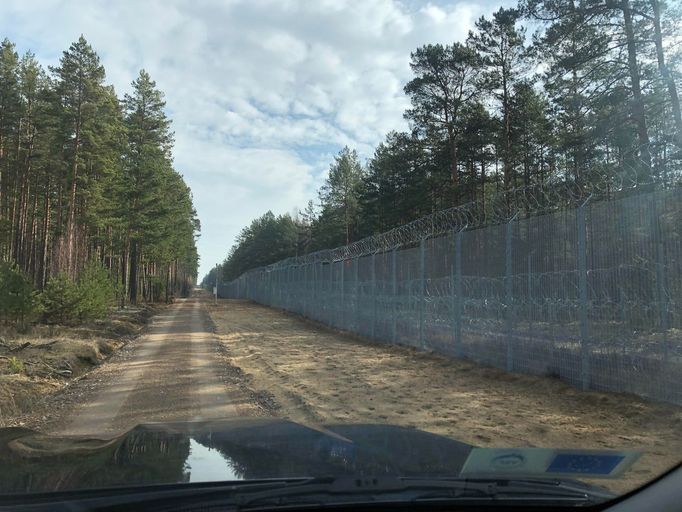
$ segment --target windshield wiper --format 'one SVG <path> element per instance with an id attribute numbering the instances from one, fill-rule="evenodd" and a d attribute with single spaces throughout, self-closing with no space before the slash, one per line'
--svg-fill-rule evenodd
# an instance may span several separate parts
<path id="1" fill-rule="evenodd" d="M 127 510 L 147 510 L 153 508 L 168 510 L 182 510 L 200 505 L 221 507 L 227 510 L 275 509 L 281 507 L 327 506 L 357 504 L 455 503 L 459 504 L 492 502 L 496 503 L 576 506 L 600 503 L 616 497 L 609 492 L 577 481 L 552 479 L 499 479 L 388 477 L 306 477 L 300 478 L 149 486 L 29 495 L 0 496 L 0 510 L 74 510 L 75 505 L 88 510 L 123 508 Z"/>
<path id="2" fill-rule="evenodd" d="M 509 501 L 527 503 L 555 503 L 583 505 L 602 502 L 616 496 L 610 492 L 575 481 L 552 479 L 502 479 L 496 478 L 484 479 L 381 477 L 372 478 L 358 477 L 340 477 L 336 478 L 316 478 L 304 483 L 293 483 L 277 488 L 253 492 L 237 493 L 232 496 L 235 505 L 240 509 L 259 508 L 265 506 L 283 506 L 287 505 L 382 502 L 465 501 Z"/>

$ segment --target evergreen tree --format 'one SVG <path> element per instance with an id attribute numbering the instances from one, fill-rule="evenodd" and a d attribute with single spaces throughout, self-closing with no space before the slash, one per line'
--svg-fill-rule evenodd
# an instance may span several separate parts
<path id="1" fill-rule="evenodd" d="M 11 251 L 10 247 L 12 234 L 11 209 L 11 196 L 14 185 L 14 179 L 13 168 L 16 164 L 16 154 L 14 150 L 16 146 L 19 128 L 19 120 L 21 116 L 21 107 L 19 91 L 19 58 L 14 44 L 5 38 L 0 45 L 0 243 L 3 249 L 0 255 L 5 262 L 10 258 Z"/>
<path id="2" fill-rule="evenodd" d="M 146 71 L 141 70 L 137 79 L 132 82 L 133 94 L 126 94 L 123 101 L 128 142 L 125 154 L 121 205 L 125 212 L 124 228 L 125 232 L 124 252 L 121 275 L 126 286 L 126 275 L 130 303 L 136 303 L 138 299 L 139 275 L 139 267 L 146 245 L 151 247 L 164 241 L 164 226 L 162 221 L 167 217 L 166 204 L 164 197 L 171 174 L 170 149 L 172 142 L 170 123 L 164 112 L 165 102 L 161 93 Z"/>
<path id="3" fill-rule="evenodd" d="M 416 76 L 405 86 L 405 93 L 410 96 L 412 107 L 406 111 L 405 117 L 411 120 L 415 129 L 428 137 L 435 137 L 439 140 L 446 139 L 450 162 L 450 170 L 453 192 L 453 205 L 459 202 L 459 165 L 458 148 L 461 135 L 464 130 L 463 114 L 467 104 L 480 95 L 479 85 L 479 77 L 482 64 L 478 54 L 472 49 L 459 43 L 447 46 L 437 45 L 428 45 L 420 48 L 411 54 L 411 68 Z"/>
<path id="4" fill-rule="evenodd" d="M 56 78 L 55 91 L 56 107 L 60 132 L 59 140 L 64 148 L 64 158 L 61 168 L 62 176 L 60 186 L 58 208 L 58 225 L 64 229 L 58 238 L 55 257 L 57 268 L 63 269 L 71 276 L 75 276 L 77 272 L 78 253 L 85 241 L 78 238 L 79 233 L 78 224 L 80 220 L 78 216 L 85 206 L 83 192 L 92 176 L 93 169 L 89 162 L 95 159 L 109 141 L 102 139 L 99 130 L 102 123 L 101 114 L 108 114 L 108 106 L 110 91 L 104 86 L 105 72 L 98 56 L 82 35 L 61 57 L 59 66 L 51 69 Z"/>
<path id="5" fill-rule="evenodd" d="M 504 183 L 506 190 L 513 186 L 515 179 L 512 144 L 512 93 L 514 85 L 526 73 L 527 61 L 527 53 L 524 45 L 525 29 L 517 27 L 521 14 L 520 10 L 500 8 L 489 20 L 482 16 L 476 23 L 476 31 L 471 33 L 469 37 L 470 43 L 479 53 L 483 59 L 485 68 L 484 79 L 484 87 L 492 94 L 499 106 L 502 120 L 499 152 L 504 166 Z"/>
<path id="6" fill-rule="evenodd" d="M 144 300 L 168 299 L 178 291 L 186 293 L 197 268 L 196 235 L 199 229 L 190 191 L 182 178 L 172 167 L 172 136 L 163 109 L 163 97 L 144 71 L 133 85 L 133 93 L 120 102 L 111 86 L 106 84 L 104 69 L 92 48 L 82 36 L 62 56 L 58 65 L 47 76 L 31 52 L 19 58 L 13 44 L 6 39 L 0 46 L 0 259 L 11 262 L 41 290 L 51 283 L 43 305 L 61 290 L 87 288 L 95 299 L 65 306 L 73 321 L 86 318 L 75 311 L 86 303 L 105 304 L 100 298 L 108 294 L 104 281 L 111 280 L 124 293 L 118 298 L 138 300 L 140 294 L 129 289 L 140 286 Z M 131 272 L 138 274 L 136 279 L 128 279 Z M 132 246 L 138 253 L 131 259 Z"/>
<path id="7" fill-rule="evenodd" d="M 322 204 L 322 216 L 327 219 L 326 226 L 327 230 L 321 234 L 331 244 L 349 243 L 357 238 L 360 220 L 360 199 L 364 172 L 356 151 L 345 147 L 336 157 L 330 167 L 327 179 L 320 192 L 320 196 Z"/>

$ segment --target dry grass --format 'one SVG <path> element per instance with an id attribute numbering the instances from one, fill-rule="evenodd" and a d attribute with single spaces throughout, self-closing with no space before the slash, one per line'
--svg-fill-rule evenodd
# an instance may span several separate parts
<path id="1" fill-rule="evenodd" d="M 387 423 L 414 427 L 484 447 L 541 447 L 643 450 L 643 457 L 621 480 L 607 482 L 615 490 L 627 490 L 652 478 L 679 461 L 682 450 L 682 407 L 650 402 L 631 395 L 580 391 L 557 379 L 506 372 L 467 361 L 401 347 L 373 343 L 338 333 L 276 310 L 241 301 L 222 301 L 218 306 L 209 306 L 210 313 L 233 365 L 240 367 L 252 381 L 254 387 L 270 392 L 281 407 L 276 412 L 295 421 L 318 423 Z"/>
<path id="2" fill-rule="evenodd" d="M 152 308 L 132 308 L 113 312 L 109 319 L 75 327 L 52 325 L 36 325 L 27 333 L 20 333 L 6 326 L 0 332 L 0 427 L 9 424 L 13 418 L 29 412 L 46 396 L 54 393 L 100 364 L 115 351 L 137 336 L 156 309 Z"/>

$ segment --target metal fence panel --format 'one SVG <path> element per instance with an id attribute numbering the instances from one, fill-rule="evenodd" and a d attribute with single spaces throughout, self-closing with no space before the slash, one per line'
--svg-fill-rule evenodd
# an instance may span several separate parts
<path id="1" fill-rule="evenodd" d="M 682 405 L 682 257 L 682 189 L 675 188 L 630 194 L 616 199 L 586 200 L 579 206 L 543 215 L 518 214 L 502 223 L 469 230 L 458 229 L 390 250 L 356 256 L 280 264 L 247 272 L 236 280 L 219 286 L 221 297 L 245 298 L 300 314 L 333 327 L 387 343 L 395 343 L 438 352 L 513 371 L 559 378 L 584 389 L 632 393 Z M 348 254 L 339 249 L 324 254 Z"/>

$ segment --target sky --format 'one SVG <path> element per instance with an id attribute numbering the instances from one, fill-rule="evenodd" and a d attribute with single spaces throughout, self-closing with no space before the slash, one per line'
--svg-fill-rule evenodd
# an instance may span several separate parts
<path id="1" fill-rule="evenodd" d="M 191 188 L 202 228 L 198 246 L 200 261 L 199 278 L 224 259 L 241 228 L 269 210 L 278 215 L 304 209 L 309 199 L 315 199 L 335 154 L 346 145 L 357 150 L 363 161 L 371 157 L 375 147 L 389 131 L 408 129 L 402 114 L 409 104 L 402 87 L 411 77 L 409 53 L 423 44 L 463 41 L 477 18 L 514 3 L 507 0 L 417 2 L 413 0 L 222 0 L 218 1 L 120 0 L 116 1 L 4 0 L 0 2 L 0 37 L 8 37 L 21 53 L 31 49 L 44 66 L 57 64 L 63 51 L 82 34 L 98 53 L 107 72 L 107 79 L 121 98 L 141 69 L 146 69 L 166 96 L 166 106 L 175 134 L 174 164 Z"/>

